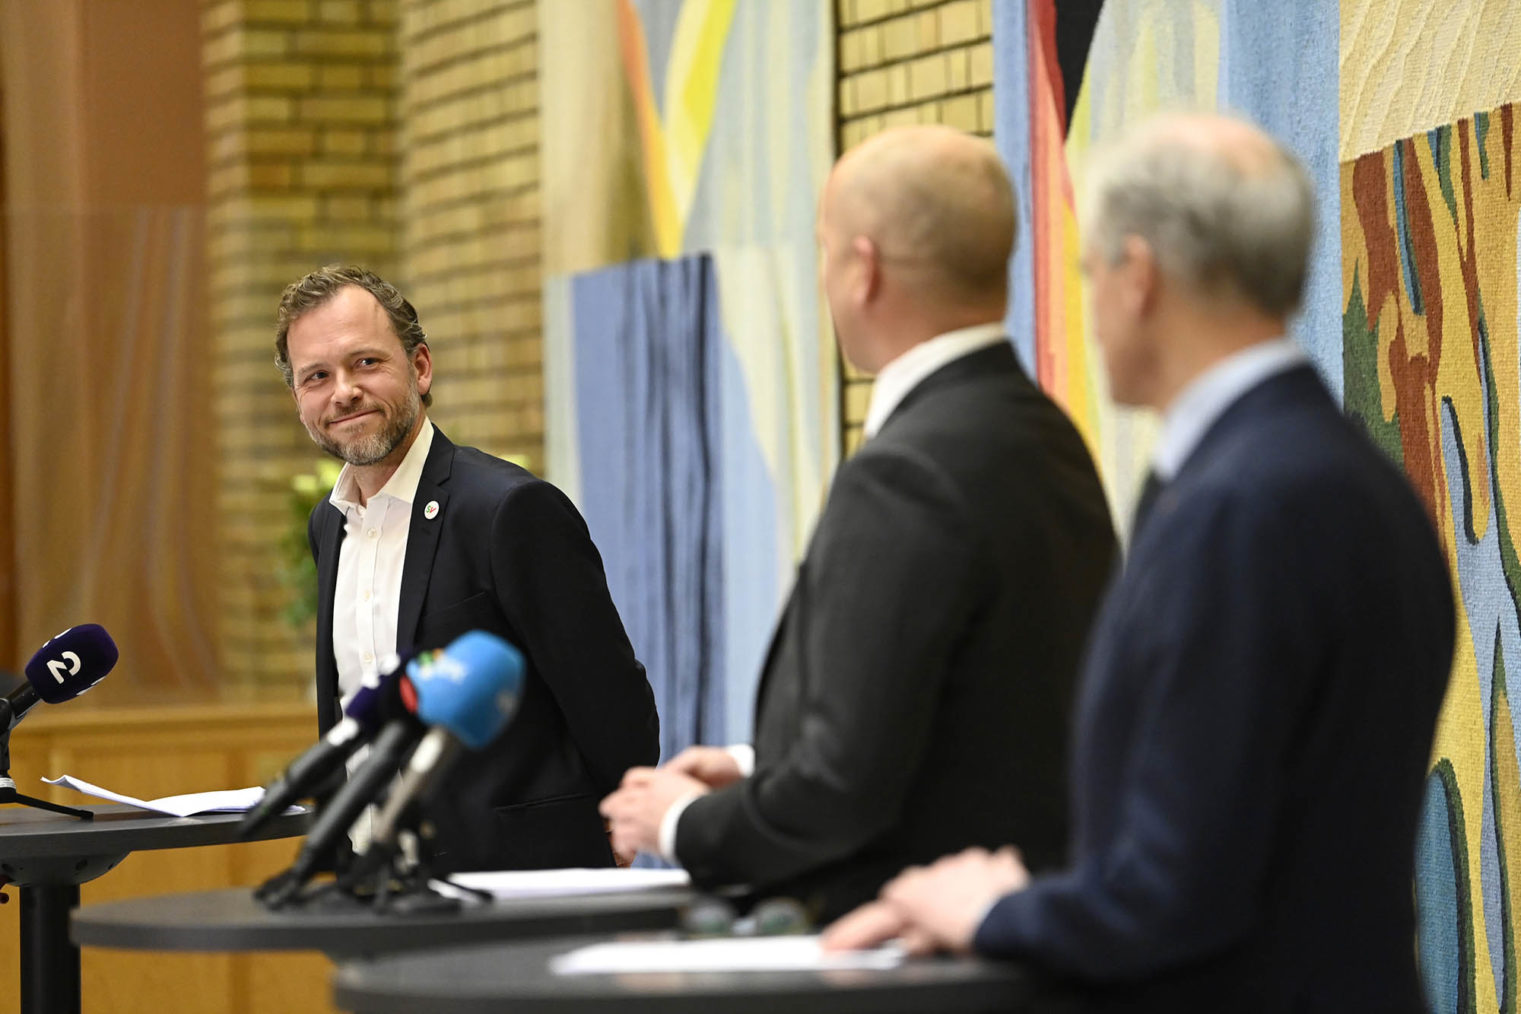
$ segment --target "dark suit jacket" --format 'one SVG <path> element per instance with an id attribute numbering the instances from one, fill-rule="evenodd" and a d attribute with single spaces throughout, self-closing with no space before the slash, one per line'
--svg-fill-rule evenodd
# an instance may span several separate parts
<path id="1" fill-rule="evenodd" d="M 869 898 L 901 868 L 966 846 L 1019 840 L 1037 865 L 1060 861 L 1065 841 L 1065 740 L 1081 646 L 1113 561 L 1114 541 L 1107 507 L 1090 456 L 1072 424 L 1020 370 L 1010 347 L 1003 343 L 949 363 L 912 390 L 876 436 L 839 469 L 771 645 L 758 693 L 755 776 L 695 801 L 678 823 L 676 856 L 702 886 L 739 883 L 802 900 L 816 918 L 828 919 Z"/>
<path id="2" fill-rule="evenodd" d="M 472 448 L 456 447 L 436 429 L 413 504 L 398 609 L 398 653 L 438 648 L 473 628 L 493 632 L 520 648 L 528 665 L 517 716 L 492 745 L 461 763 L 430 813 L 437 830 L 437 871 L 611 865 L 612 857 L 596 806 L 630 766 L 654 763 L 658 756 L 658 722 L 651 690 L 608 593 L 601 559 L 577 510 L 558 489 L 525 470 Z M 320 728 L 325 732 L 339 718 L 337 670 L 332 648 L 333 599 L 344 518 L 326 499 L 314 509 L 308 529 L 320 581 L 316 665 Z M 434 500 L 440 508 L 430 520 L 423 511 Z"/>
<path id="3" fill-rule="evenodd" d="M 999 901 L 978 930 L 976 946 L 985 953 L 1036 958 L 1045 968 L 1115 988 L 1090 995 L 1094 1006 L 1181 1010 L 1422 1011 L 1414 960 L 1413 861 L 1416 826 L 1435 725 L 1453 655 L 1454 613 L 1448 573 L 1428 517 L 1402 476 L 1344 418 L 1307 365 L 1266 380 L 1227 409 L 1162 493 L 1136 537 L 1127 570 L 1105 600 L 1084 674 L 1073 769 L 1075 836 L 1071 866 Z"/>

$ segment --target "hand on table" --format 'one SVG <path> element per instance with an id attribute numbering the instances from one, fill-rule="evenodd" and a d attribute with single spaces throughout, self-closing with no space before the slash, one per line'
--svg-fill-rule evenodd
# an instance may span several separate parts
<path id="1" fill-rule="evenodd" d="M 1015 848 L 1006 847 L 993 854 L 978 847 L 941 859 L 929 867 L 910 867 L 883 887 L 878 901 L 864 905 L 835 922 L 825 931 L 823 943 L 827 950 L 861 949 L 899 936 L 910 953 L 920 954 L 938 950 L 968 952 L 979 924 L 992 904 L 1003 896 L 1025 887 L 1031 879 Z"/>

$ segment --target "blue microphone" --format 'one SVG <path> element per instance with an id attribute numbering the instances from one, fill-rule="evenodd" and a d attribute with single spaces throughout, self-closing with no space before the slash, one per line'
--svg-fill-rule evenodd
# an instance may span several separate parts
<path id="1" fill-rule="evenodd" d="M 417 717 L 431 727 L 416 748 L 377 818 L 371 844 L 356 865 L 356 876 L 362 876 L 395 854 L 399 832 L 414 825 L 422 808 L 432 801 L 440 783 L 465 751 L 482 749 L 495 739 L 515 714 L 522 690 L 524 665 L 522 654 L 504 639 L 483 631 L 472 631 L 455 640 L 444 651 L 422 654 L 406 667 L 417 693 Z"/>

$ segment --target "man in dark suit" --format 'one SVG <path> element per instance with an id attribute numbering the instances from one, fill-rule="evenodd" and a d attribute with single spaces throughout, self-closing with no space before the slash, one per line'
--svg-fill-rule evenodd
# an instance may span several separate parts
<path id="1" fill-rule="evenodd" d="M 969 844 L 1026 839 L 1034 863 L 1059 861 L 1064 847 L 1064 739 L 1081 645 L 1112 562 L 1114 542 L 1106 504 L 1090 457 L 1074 426 L 1021 371 L 1002 326 L 1015 221 L 1011 187 L 993 148 L 977 138 L 939 127 L 889 130 L 844 156 L 825 186 L 820 213 L 821 280 L 842 349 L 857 367 L 877 375 L 861 450 L 839 469 L 770 647 L 758 693 L 753 769 L 720 747 L 694 747 L 660 770 L 636 769 L 603 805 L 619 846 L 661 853 L 683 864 L 700 886 L 746 885 L 758 893 L 798 898 L 813 918 L 829 918 L 868 898 L 900 867 Z"/>
<path id="2" fill-rule="evenodd" d="M 277 359 L 298 405 L 301 420 L 318 446 L 347 462 L 332 493 L 311 515 L 308 532 L 320 583 L 316 672 L 320 728 L 325 732 L 340 716 L 340 699 L 378 676 L 388 656 L 439 647 L 475 628 L 500 635 L 521 649 L 528 664 L 521 700 L 510 731 L 460 767 L 431 811 L 433 867 L 438 871 L 611 865 L 613 857 L 596 804 L 631 764 L 650 763 L 658 756 L 658 724 L 652 693 L 609 596 L 600 558 L 578 511 L 559 490 L 518 466 L 452 442 L 426 418 L 432 379 L 430 350 L 414 309 L 391 284 L 360 268 L 328 266 L 288 286 L 278 312 Z"/>
<path id="3" fill-rule="evenodd" d="M 1073 773 L 1074 842 L 1067 869 L 1031 878 L 1015 851 L 969 852 L 899 877 L 870 905 L 833 927 L 828 942 L 843 948 L 901 934 L 916 948 L 945 947 L 1024 959 L 1080 985 L 1079 998 L 1095 1005 L 1175 1010 L 1422 1011 L 1415 964 L 1412 889 L 1415 831 L 1434 730 L 1452 659 L 1454 614 L 1449 576 L 1429 516 L 1402 476 L 1344 417 L 1284 329 L 1302 294 L 1313 224 L 1311 184 L 1293 157 L 1250 125 L 1218 116 L 1158 120 L 1122 145 L 1099 171 L 1085 253 L 1095 324 L 1116 401 L 1163 410 L 1164 425 L 1137 515 L 1128 567 L 1104 601 L 1083 676 Z"/>

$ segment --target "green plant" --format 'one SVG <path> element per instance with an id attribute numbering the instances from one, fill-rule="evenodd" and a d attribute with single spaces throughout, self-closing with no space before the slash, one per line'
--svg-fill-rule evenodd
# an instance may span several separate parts
<path id="1" fill-rule="evenodd" d="M 303 628 L 316 617 L 318 600 L 317 575 L 307 536 L 307 527 L 310 514 L 319 502 L 326 498 L 336 482 L 342 466 L 335 460 L 321 460 L 311 471 L 297 474 L 290 479 L 287 493 L 288 523 L 280 545 L 280 579 L 290 593 L 283 615 L 287 623 L 296 628 Z"/>

